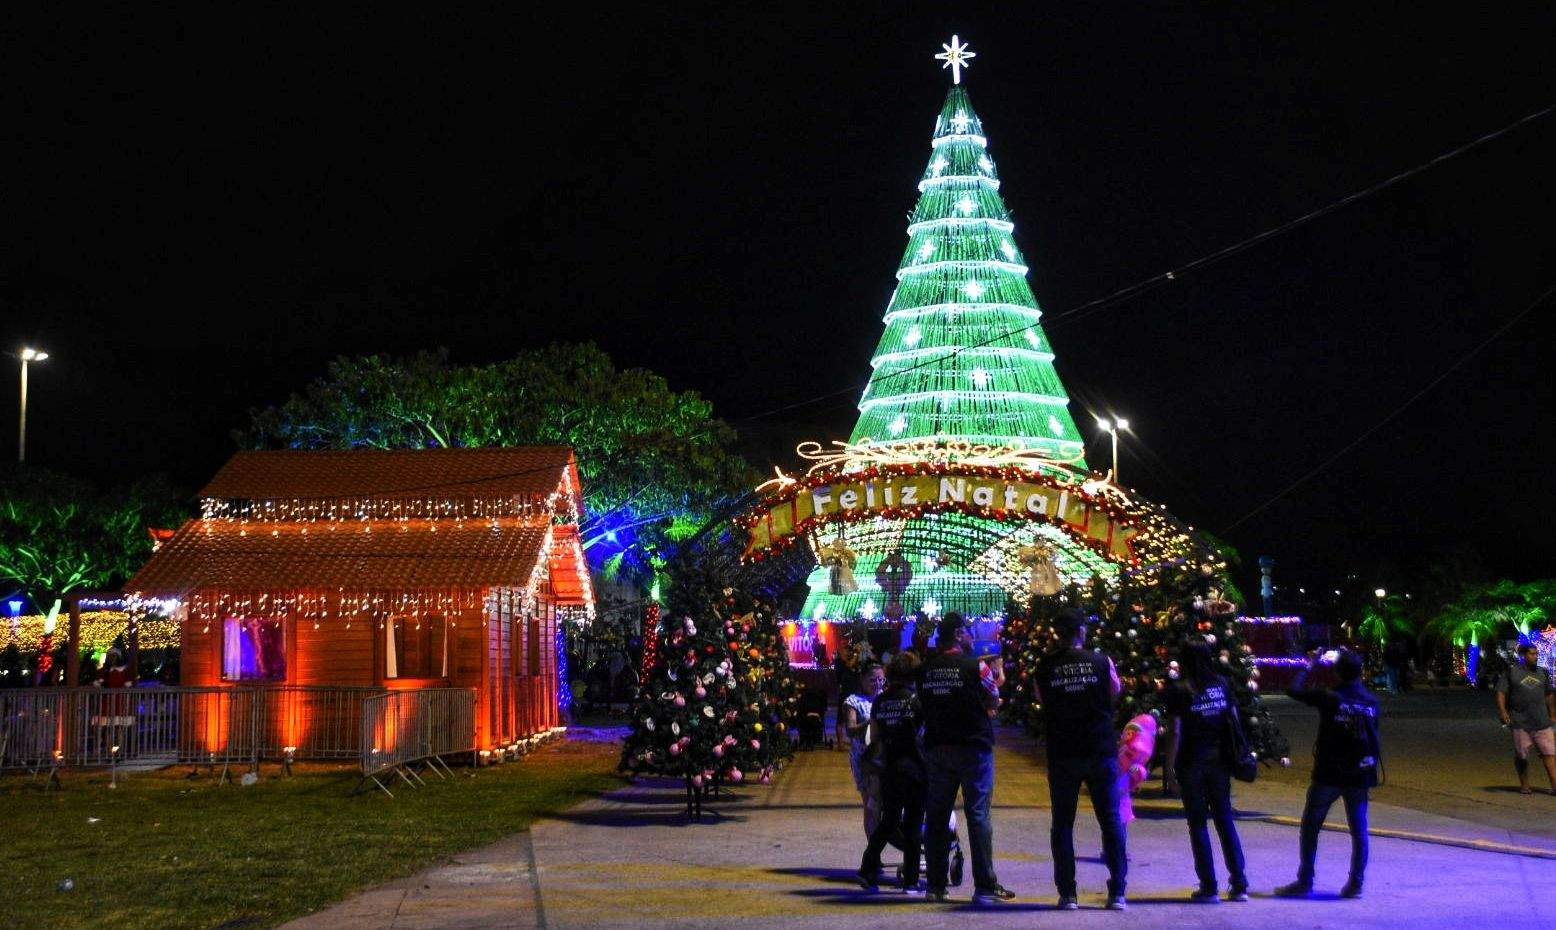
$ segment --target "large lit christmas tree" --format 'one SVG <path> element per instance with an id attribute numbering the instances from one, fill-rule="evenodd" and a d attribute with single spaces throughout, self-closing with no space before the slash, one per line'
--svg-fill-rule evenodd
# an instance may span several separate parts
<path id="1" fill-rule="evenodd" d="M 1068 409 L 1069 397 L 1053 366 L 1054 352 L 1040 324 L 1041 312 L 1027 280 L 1028 267 L 1018 245 L 983 125 L 959 79 L 972 54 L 955 36 L 939 57 L 953 73 L 953 82 L 934 125 L 929 160 L 918 184 L 919 198 L 908 225 L 908 242 L 884 319 L 886 327 L 871 362 L 872 374 L 859 405 L 860 415 L 850 440 L 854 443 L 908 440 L 957 441 L 1031 449 L 1084 468 L 1083 441 Z M 811 576 L 804 618 L 870 618 L 882 614 L 889 600 L 932 614 L 953 609 L 980 616 L 1002 611 L 1008 594 L 962 555 L 966 545 L 945 545 L 946 539 L 1006 538 L 1010 529 L 984 526 L 977 518 L 943 514 L 935 519 L 900 520 L 874 530 L 868 545 L 857 545 L 858 534 L 845 538 L 834 560 L 851 561 L 852 583 L 840 586 L 826 565 Z M 1112 572 L 1112 567 L 1069 550 L 1061 534 L 1033 532 L 1059 549 L 1060 568 L 1073 578 Z M 908 567 L 881 572 L 882 561 L 895 550 Z M 906 577 L 904 590 L 889 590 Z M 824 538 L 821 549 L 838 541 Z"/>

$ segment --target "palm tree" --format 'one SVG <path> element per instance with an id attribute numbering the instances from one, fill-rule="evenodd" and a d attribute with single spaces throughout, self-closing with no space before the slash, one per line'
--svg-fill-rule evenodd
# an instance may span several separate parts
<path id="1" fill-rule="evenodd" d="M 1522 636 L 1556 614 L 1556 580 L 1549 579 L 1523 583 L 1505 580 L 1468 587 L 1453 601 L 1441 608 L 1428 624 L 1428 630 L 1456 647 L 1477 653 L 1485 645 L 1505 636 L 1511 630 Z"/>

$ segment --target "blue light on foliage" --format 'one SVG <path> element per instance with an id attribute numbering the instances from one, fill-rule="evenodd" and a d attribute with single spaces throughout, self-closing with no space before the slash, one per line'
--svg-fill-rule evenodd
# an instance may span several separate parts
<path id="1" fill-rule="evenodd" d="M 556 645 L 558 688 L 558 700 L 560 709 L 571 709 L 573 702 L 573 698 L 570 687 L 569 672 L 566 649 L 565 621 L 560 621 L 557 626 L 556 635 Z"/>

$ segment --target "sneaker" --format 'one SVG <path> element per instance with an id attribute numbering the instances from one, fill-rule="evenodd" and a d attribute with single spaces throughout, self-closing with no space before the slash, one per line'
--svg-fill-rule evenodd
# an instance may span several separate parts
<path id="1" fill-rule="evenodd" d="M 976 890 L 972 897 L 972 903 L 978 905 L 997 904 L 1012 900 L 1016 897 L 1015 892 L 997 884 L 994 888 L 985 890 Z"/>
<path id="2" fill-rule="evenodd" d="M 961 850 L 958 846 L 953 852 L 949 868 L 949 886 L 958 887 L 963 883 L 965 859 Z"/>
<path id="3" fill-rule="evenodd" d="M 1080 909 L 1077 897 L 1073 895 L 1060 895 L 1056 907 L 1060 910 L 1069 910 L 1071 911 Z"/>
<path id="4" fill-rule="evenodd" d="M 1225 900 L 1233 902 L 1245 902 L 1249 901 L 1248 889 L 1244 886 L 1234 886 L 1230 888 Z"/>
<path id="5" fill-rule="evenodd" d="M 929 889 L 925 894 L 925 901 L 932 903 L 945 903 L 949 900 L 946 890 L 942 889 Z"/>
<path id="6" fill-rule="evenodd" d="M 1308 897 L 1312 892 L 1312 883 L 1299 880 L 1274 889 L 1274 895 L 1281 897 Z"/>
<path id="7" fill-rule="evenodd" d="M 926 893 L 917 883 L 911 886 L 902 886 L 900 890 L 904 896 L 920 897 L 924 897 Z"/>
<path id="8" fill-rule="evenodd" d="M 1350 899 L 1359 898 L 1362 896 L 1363 886 L 1360 880 L 1350 879 L 1342 888 L 1339 893 L 1340 897 Z"/>
<path id="9" fill-rule="evenodd" d="M 1221 898 L 1217 890 L 1213 887 L 1201 887 L 1190 894 L 1190 901 L 1198 903 L 1220 903 Z"/>
<path id="10" fill-rule="evenodd" d="M 867 892 L 873 894 L 879 892 L 878 880 L 876 876 L 870 873 L 862 871 L 856 874 L 856 879 L 861 888 Z"/>
<path id="11" fill-rule="evenodd" d="M 1118 895 L 1109 895 L 1106 904 L 1106 909 L 1116 911 L 1128 911 L 1128 906 L 1127 901 L 1124 895 L 1120 894 Z"/>

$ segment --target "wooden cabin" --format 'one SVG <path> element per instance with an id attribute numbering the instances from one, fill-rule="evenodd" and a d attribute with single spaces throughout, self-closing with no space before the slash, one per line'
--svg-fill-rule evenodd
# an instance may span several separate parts
<path id="1" fill-rule="evenodd" d="M 275 701 L 274 740 L 291 747 L 334 745 L 354 738 L 337 719 L 328 724 L 342 733 L 325 737 L 322 701 L 350 702 L 349 687 L 378 690 L 447 687 L 475 689 L 475 748 L 500 748 L 559 725 L 557 658 L 559 621 L 594 609 L 578 531 L 581 496 L 575 457 L 567 447 L 463 449 L 238 452 L 201 492 L 202 516 L 185 523 L 126 585 L 126 593 L 177 600 L 182 642 L 182 684 L 309 694 L 308 701 Z M 332 748 L 313 755 L 347 754 Z"/>

